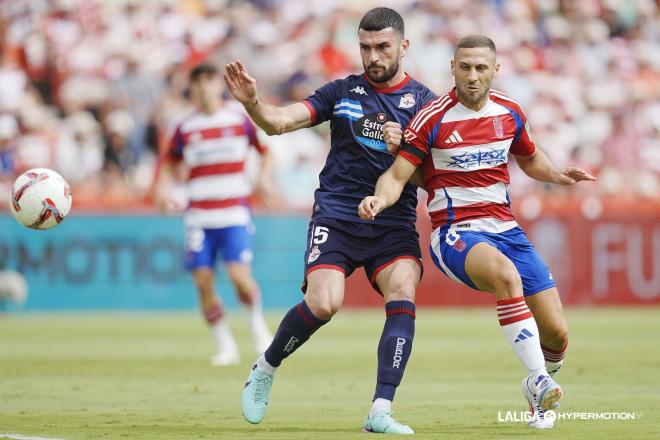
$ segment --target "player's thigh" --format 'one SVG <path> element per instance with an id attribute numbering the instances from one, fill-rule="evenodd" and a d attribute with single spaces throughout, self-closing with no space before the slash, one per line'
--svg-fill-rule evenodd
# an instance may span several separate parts
<path id="1" fill-rule="evenodd" d="M 465 270 L 467 274 L 476 286 L 481 290 L 485 290 L 491 292 L 496 289 L 502 278 L 508 275 L 514 278 L 517 277 L 517 270 L 513 262 L 494 246 L 485 242 L 481 242 L 475 244 L 469 251 L 465 260 Z"/>
<path id="2" fill-rule="evenodd" d="M 419 235 L 414 227 L 383 227 L 383 232 L 378 236 L 370 240 L 367 244 L 368 253 L 364 268 L 370 282 L 377 292 L 384 296 L 385 301 L 400 300 L 414 301 L 416 288 L 423 274 L 421 259 L 421 251 L 419 245 Z"/>
<path id="3" fill-rule="evenodd" d="M 207 230 L 197 227 L 186 227 L 184 237 L 184 256 L 185 266 L 187 270 L 192 272 L 206 268 L 212 270 L 215 266 L 218 247 L 218 238 L 213 230 Z"/>
<path id="4" fill-rule="evenodd" d="M 422 272 L 420 261 L 414 257 L 400 258 L 386 267 L 377 274 L 375 281 L 386 302 L 400 300 L 415 301 L 415 292 L 421 278 Z"/>
<path id="5" fill-rule="evenodd" d="M 521 295 L 520 278 L 514 264 L 497 247 L 496 236 L 482 232 L 468 231 L 457 232 L 453 230 L 435 230 L 431 238 L 431 255 L 436 266 L 444 273 L 454 281 L 467 285 L 475 289 L 492 293 L 500 293 L 504 297 Z"/>
<path id="6" fill-rule="evenodd" d="M 548 267 L 527 237 L 521 228 L 517 227 L 502 234 L 502 242 L 501 244 L 503 251 L 516 267 L 521 278 L 523 287 L 523 292 L 526 297 L 551 289 L 555 287 L 555 283 Z"/>
<path id="7" fill-rule="evenodd" d="M 250 290 L 256 282 L 254 279 L 251 264 L 239 262 L 230 262 L 225 265 L 226 272 L 231 282 L 238 288 L 239 292 Z"/>
<path id="8" fill-rule="evenodd" d="M 556 288 L 552 287 L 532 295 L 526 296 L 525 300 L 537 323 L 541 336 L 542 342 L 555 342 L 555 345 L 563 345 L 567 339 L 568 330 L 560 297 Z"/>
<path id="9" fill-rule="evenodd" d="M 206 296 L 213 295 L 215 290 L 215 278 L 214 273 L 212 269 L 208 267 L 199 267 L 191 271 L 192 278 L 201 296 Z"/>
<path id="10" fill-rule="evenodd" d="M 224 262 L 227 265 L 236 263 L 249 266 L 253 260 L 254 237 L 253 230 L 251 225 L 237 225 L 218 230 L 220 251 Z M 241 275 L 246 271 L 242 271 Z"/>
<path id="11" fill-rule="evenodd" d="M 341 307 L 343 302 L 345 285 L 345 277 L 344 272 L 335 268 L 317 268 L 307 274 L 306 281 L 306 286 L 305 301 L 312 312 L 315 316 L 321 319 L 330 319 Z"/>

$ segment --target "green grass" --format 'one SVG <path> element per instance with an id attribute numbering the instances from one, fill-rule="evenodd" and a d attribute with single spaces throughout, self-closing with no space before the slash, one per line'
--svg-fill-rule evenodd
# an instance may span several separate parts
<path id="1" fill-rule="evenodd" d="M 0 316 L 0 432 L 67 439 L 330 439 L 371 438 L 360 429 L 369 406 L 375 382 L 376 348 L 383 320 L 381 311 L 344 311 L 283 365 L 275 380 L 269 411 L 263 423 L 254 427 L 243 420 L 240 410 L 240 393 L 253 356 L 248 335 L 239 313 L 231 317 L 245 361 L 238 367 L 211 368 L 208 360 L 213 348 L 210 339 L 199 318 L 192 313 L 114 314 L 33 314 Z M 637 420 L 624 421 L 559 420 L 552 431 L 529 431 L 523 423 L 498 423 L 498 412 L 526 410 L 519 386 L 524 373 L 501 334 L 493 310 L 420 310 L 418 314 L 414 351 L 395 402 L 395 416 L 415 429 L 420 439 L 542 438 L 547 439 L 660 438 L 660 349 L 660 309 L 569 309 L 570 351 L 559 379 L 565 390 L 562 412 L 635 412 Z M 268 315 L 273 329 L 281 314 Z"/>

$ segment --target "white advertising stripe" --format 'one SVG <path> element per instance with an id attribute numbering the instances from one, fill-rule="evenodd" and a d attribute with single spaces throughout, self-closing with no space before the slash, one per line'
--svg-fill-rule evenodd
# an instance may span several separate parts
<path id="1" fill-rule="evenodd" d="M 345 114 L 359 119 L 363 117 L 363 114 L 354 112 L 348 109 L 343 109 L 339 110 L 335 110 L 332 115 L 340 115 Z"/>
<path id="2" fill-rule="evenodd" d="M 476 112 L 467 108 L 461 104 L 455 106 L 448 110 L 443 116 L 442 122 L 447 123 L 466 120 L 491 117 L 505 115 L 509 113 L 509 110 L 505 107 L 490 100 L 483 108 Z"/>
<path id="3" fill-rule="evenodd" d="M 492 168 L 496 167 L 508 161 L 508 154 L 512 139 L 506 139 L 501 141 L 480 145 L 474 145 L 456 148 L 444 149 L 432 148 L 431 152 L 434 165 L 437 170 L 458 171 L 468 172 L 478 170 Z"/>
<path id="4" fill-rule="evenodd" d="M 189 181 L 187 187 L 189 200 L 194 201 L 237 198 L 249 195 L 250 191 L 250 185 L 245 174 L 241 172 L 222 175 L 212 175 L 200 177 Z"/>
<path id="5" fill-rule="evenodd" d="M 360 104 L 357 104 L 351 103 L 347 101 L 341 101 L 337 103 L 336 103 L 334 107 L 335 110 L 342 108 L 346 108 L 358 110 L 358 111 L 362 112 L 362 108 Z"/>
<path id="6" fill-rule="evenodd" d="M 247 225 L 251 223 L 251 217 L 249 208 L 242 206 L 234 206 L 229 208 L 209 209 L 196 209 L 192 208 L 187 210 L 184 216 L 184 221 L 185 225 L 190 227 L 211 228 L 221 228 L 239 225 Z"/>
<path id="7" fill-rule="evenodd" d="M 244 160 L 248 153 L 249 144 L 246 137 L 227 137 L 204 140 L 188 144 L 183 150 L 186 163 L 189 167 L 193 167 L 207 164 L 239 162 Z"/>
<path id="8" fill-rule="evenodd" d="M 503 204 L 507 203 L 506 196 L 507 185 L 501 181 L 495 184 L 485 187 L 471 187 L 467 188 L 459 187 L 448 187 L 444 189 L 452 200 L 452 207 L 458 207 L 468 206 L 473 204 L 486 202 Z M 437 191 L 435 196 L 428 206 L 430 212 L 442 210 L 447 208 L 447 200 L 444 191 Z"/>

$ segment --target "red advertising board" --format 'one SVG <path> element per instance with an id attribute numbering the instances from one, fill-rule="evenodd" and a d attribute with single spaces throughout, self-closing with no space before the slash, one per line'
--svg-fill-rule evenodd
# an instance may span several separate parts
<path id="1" fill-rule="evenodd" d="M 528 209 L 517 211 L 518 221 L 550 268 L 565 305 L 629 305 L 660 304 L 660 204 L 656 201 L 601 200 L 594 198 L 581 199 L 529 199 L 518 205 Z M 437 269 L 429 255 L 430 222 L 424 210 L 420 210 L 418 225 L 423 256 L 424 276 L 417 292 L 417 304 L 431 306 L 486 306 L 494 304 L 491 295 L 473 290 L 450 280 Z M 349 306 L 380 305 L 382 301 L 369 286 L 364 273 L 360 271 L 349 278 L 344 305 Z"/>

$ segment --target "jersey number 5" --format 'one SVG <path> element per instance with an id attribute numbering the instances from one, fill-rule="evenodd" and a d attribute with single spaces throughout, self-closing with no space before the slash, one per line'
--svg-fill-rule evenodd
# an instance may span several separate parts
<path id="1" fill-rule="evenodd" d="M 320 226 L 316 226 L 314 229 L 313 238 L 312 243 L 318 245 L 323 243 L 327 241 L 328 237 L 329 229 L 326 227 Z"/>

